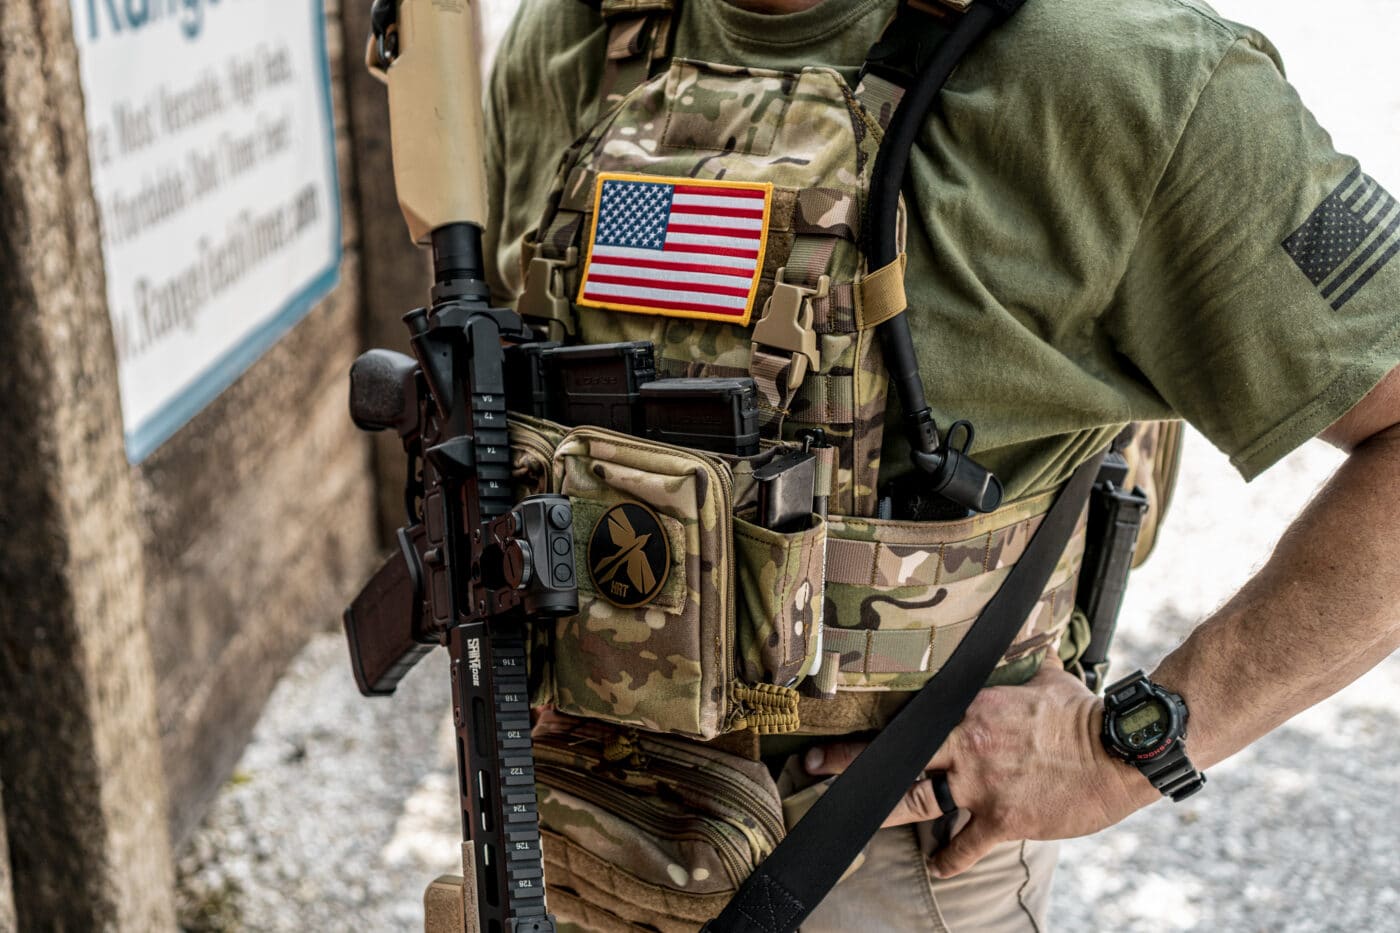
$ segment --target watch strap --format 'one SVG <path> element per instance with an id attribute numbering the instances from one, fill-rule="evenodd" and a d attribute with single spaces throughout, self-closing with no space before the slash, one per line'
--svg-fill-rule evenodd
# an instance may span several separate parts
<path id="1" fill-rule="evenodd" d="M 1164 796 L 1168 796 L 1175 802 L 1180 802 L 1200 790 L 1206 784 L 1206 776 L 1197 770 L 1188 757 L 1182 742 L 1178 739 L 1167 752 L 1159 758 L 1148 761 L 1134 761 L 1133 763 L 1140 771 Z"/>

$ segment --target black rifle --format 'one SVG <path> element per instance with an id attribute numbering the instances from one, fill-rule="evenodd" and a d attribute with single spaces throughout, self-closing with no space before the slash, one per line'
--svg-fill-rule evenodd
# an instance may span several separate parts
<path id="1" fill-rule="evenodd" d="M 398 532 L 399 546 L 346 611 L 344 621 L 357 683 L 365 696 L 388 696 L 408 669 L 436 643 L 450 651 L 453 717 L 457 735 L 467 929 L 491 933 L 548 933 L 556 928 L 546 909 L 530 732 L 525 648 L 533 621 L 577 612 L 571 511 L 566 497 L 542 494 L 514 503 L 503 369 L 503 340 L 524 341 L 530 336 L 515 312 L 491 308 L 482 272 L 480 229 L 460 222 L 432 232 L 435 277 L 431 305 L 405 314 L 414 358 L 384 350 L 370 350 L 351 366 L 351 416 L 363 430 L 396 429 L 408 455 L 407 526 Z"/>

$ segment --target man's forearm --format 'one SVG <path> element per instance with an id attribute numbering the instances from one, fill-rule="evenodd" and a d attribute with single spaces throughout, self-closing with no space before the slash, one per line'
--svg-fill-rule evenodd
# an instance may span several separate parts
<path id="1" fill-rule="evenodd" d="M 1191 712 L 1188 743 L 1192 760 L 1202 769 L 1223 760 L 1298 713 L 1344 687 L 1400 647 L 1400 509 L 1393 504 L 1400 484 L 1400 430 L 1390 429 L 1360 445 L 1283 536 L 1269 561 L 1230 601 L 1163 661 L 1152 678 L 1185 697 Z"/>

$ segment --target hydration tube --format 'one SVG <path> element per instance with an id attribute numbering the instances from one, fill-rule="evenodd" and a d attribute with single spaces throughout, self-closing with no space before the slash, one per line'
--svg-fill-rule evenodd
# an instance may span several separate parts
<path id="1" fill-rule="evenodd" d="M 972 425 L 960 420 L 941 435 L 926 398 L 908 321 L 902 311 L 877 328 L 887 369 L 901 405 L 915 473 L 901 484 L 908 488 L 897 497 L 906 501 L 931 492 L 965 510 L 988 513 L 1000 506 L 1003 490 L 999 479 L 967 455 L 973 439 Z M 972 5 L 922 69 L 897 106 L 876 159 L 870 193 L 867 251 L 872 268 L 882 268 L 897 259 L 898 199 L 912 149 L 926 116 L 956 66 L 984 35 L 1014 13 L 1024 0 L 981 1 Z M 961 447 L 953 442 L 961 436 Z"/>

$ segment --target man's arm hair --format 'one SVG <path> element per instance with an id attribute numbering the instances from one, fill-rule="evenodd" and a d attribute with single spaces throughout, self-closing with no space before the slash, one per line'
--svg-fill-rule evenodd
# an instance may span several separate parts
<path id="1" fill-rule="evenodd" d="M 1400 370 L 1398 366 L 1350 411 L 1319 436 L 1350 455 L 1283 535 L 1269 560 L 1241 590 L 1163 661 L 1153 678 L 1183 695 L 1191 707 L 1191 757 L 1202 769 L 1215 764 L 1356 679 L 1400 647 L 1400 510 L 1391 506 L 1400 478 Z"/>

